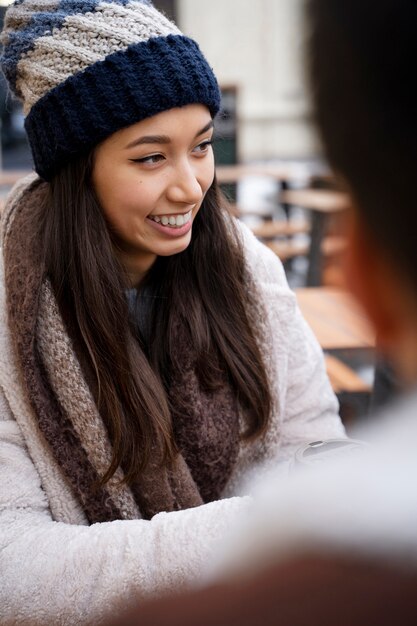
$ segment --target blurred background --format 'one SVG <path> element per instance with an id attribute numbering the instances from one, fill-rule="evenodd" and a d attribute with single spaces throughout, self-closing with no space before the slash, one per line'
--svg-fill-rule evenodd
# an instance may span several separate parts
<path id="1" fill-rule="evenodd" d="M 234 215 L 246 222 L 256 235 L 282 260 L 290 285 L 295 288 L 300 306 L 325 352 L 329 376 L 341 403 L 342 415 L 347 425 L 367 411 L 374 372 L 374 338 L 363 314 L 344 290 L 342 265 L 344 248 L 343 217 L 349 199 L 322 158 L 319 142 L 314 130 L 304 72 L 303 43 L 305 35 L 302 20 L 303 0 L 154 0 L 154 5 L 176 21 L 182 31 L 197 40 L 216 73 L 222 92 L 222 109 L 217 119 L 214 147 L 217 165 L 217 176 Z M 16 179 L 31 168 L 31 156 L 25 136 L 21 107 L 8 91 L 5 80 L 0 77 L 1 157 L 1 200 Z M 3 19 L 8 0 L 0 0 L 0 24 Z"/>

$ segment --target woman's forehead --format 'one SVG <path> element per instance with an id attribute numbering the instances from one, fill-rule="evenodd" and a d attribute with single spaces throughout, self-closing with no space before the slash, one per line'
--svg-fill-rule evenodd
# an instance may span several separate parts
<path id="1" fill-rule="evenodd" d="M 147 118 L 113 133 L 106 141 L 109 145 L 126 148 L 142 143 L 168 143 L 168 141 L 173 141 L 177 138 L 195 138 L 201 131 L 208 130 L 212 127 L 212 119 L 209 111 L 207 107 L 201 104 L 192 104 L 183 107 L 173 108 L 162 112 L 154 116 Z"/>

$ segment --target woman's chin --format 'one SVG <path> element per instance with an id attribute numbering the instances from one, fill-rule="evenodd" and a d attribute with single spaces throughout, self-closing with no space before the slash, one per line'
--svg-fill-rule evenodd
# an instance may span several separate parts
<path id="1" fill-rule="evenodd" d="M 191 232 L 183 237 L 165 243 L 159 246 L 155 246 L 154 252 L 158 256 L 162 256 L 166 257 L 175 255 L 180 253 L 187 249 L 190 244 L 191 240 Z"/>

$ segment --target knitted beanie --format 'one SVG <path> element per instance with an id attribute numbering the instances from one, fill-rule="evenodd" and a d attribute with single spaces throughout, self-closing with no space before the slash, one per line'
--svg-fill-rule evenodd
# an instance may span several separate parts
<path id="1" fill-rule="evenodd" d="M 208 107 L 213 117 L 219 109 L 220 97 L 218 86 L 212 70 L 195 42 L 181 33 L 176 26 L 154 8 L 150 0 L 16 0 L 5 13 L 5 24 L 1 39 L 3 46 L 2 67 L 12 89 L 24 103 L 25 125 L 37 173 L 46 180 L 50 180 L 65 163 L 90 149 L 115 131 L 166 110 L 194 103 L 202 103 Z"/>

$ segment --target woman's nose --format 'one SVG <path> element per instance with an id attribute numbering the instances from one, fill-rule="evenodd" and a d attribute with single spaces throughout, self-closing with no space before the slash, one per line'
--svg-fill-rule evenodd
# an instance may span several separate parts
<path id="1" fill-rule="evenodd" d="M 198 179 L 196 172 L 189 162 L 177 166 L 172 174 L 171 182 L 167 191 L 167 195 L 170 201 L 192 205 L 200 202 L 203 195 L 203 191 Z"/>

